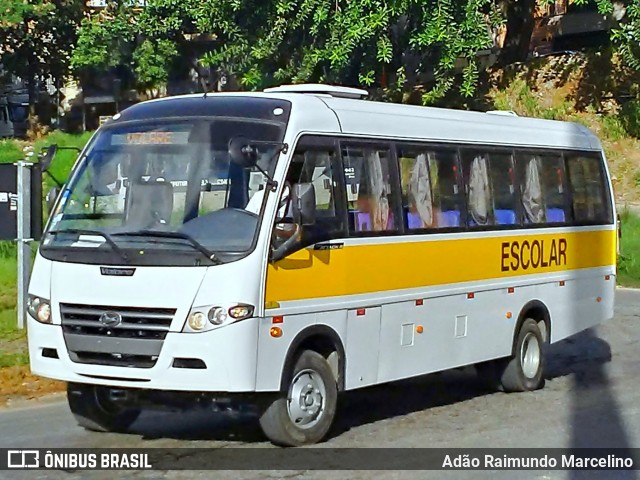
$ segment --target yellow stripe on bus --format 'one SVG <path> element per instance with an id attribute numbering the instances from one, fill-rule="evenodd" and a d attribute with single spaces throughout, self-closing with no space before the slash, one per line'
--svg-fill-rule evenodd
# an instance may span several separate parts
<path id="1" fill-rule="evenodd" d="M 350 246 L 338 249 L 316 250 L 305 249 L 269 266 L 267 274 L 266 303 L 397 290 L 526 275 L 616 265 L 616 231 L 587 231 L 539 235 L 509 235 L 494 237 L 483 237 Z"/>

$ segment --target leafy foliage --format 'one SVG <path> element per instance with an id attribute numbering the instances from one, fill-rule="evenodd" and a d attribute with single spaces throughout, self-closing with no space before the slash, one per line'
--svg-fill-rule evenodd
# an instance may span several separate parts
<path id="1" fill-rule="evenodd" d="M 0 62 L 8 72 L 29 80 L 33 83 L 38 79 L 43 80 L 50 75 L 56 78 L 62 77 L 68 70 L 71 52 L 75 43 L 77 29 L 82 15 L 83 1 L 77 0 L 0 0 L 0 46 Z"/>
<path id="2" fill-rule="evenodd" d="M 477 52 L 492 46 L 491 29 L 500 21 L 496 0 L 380 0 L 149 0 L 144 10 L 136 12 L 114 1 L 100 16 L 83 21 L 78 48 L 74 54 L 73 67 L 130 65 L 140 84 L 157 85 L 166 81 L 175 61 L 195 45 L 197 59 L 214 71 L 232 74 L 248 90 L 289 82 L 323 82 L 378 87 L 384 96 L 405 100 L 412 96 L 429 103 L 442 97 L 454 84 L 454 74 L 461 73 L 460 92 L 469 97 L 475 90 L 478 72 Z"/>
<path id="3" fill-rule="evenodd" d="M 626 7 L 626 17 L 624 21 L 620 23 L 618 27 L 613 30 L 611 37 L 618 47 L 618 50 L 626 64 L 635 70 L 640 71 L 640 0 L 631 0 Z"/>

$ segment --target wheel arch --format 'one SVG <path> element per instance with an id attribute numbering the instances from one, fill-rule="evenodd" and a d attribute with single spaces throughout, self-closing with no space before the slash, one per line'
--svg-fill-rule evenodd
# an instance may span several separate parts
<path id="1" fill-rule="evenodd" d="M 515 351 L 518 334 L 522 325 L 527 318 L 531 318 L 539 322 L 543 322 L 546 330 L 543 334 L 543 339 L 545 343 L 550 343 L 551 333 L 551 320 L 549 311 L 546 305 L 540 300 L 536 299 L 525 304 L 520 311 L 513 334 L 512 343 L 512 355 L 515 354 Z"/>
<path id="2" fill-rule="evenodd" d="M 337 383 L 338 391 L 343 391 L 345 383 L 345 352 L 343 344 L 338 333 L 332 328 L 326 325 L 314 325 L 305 329 L 298 333 L 291 343 L 287 352 L 281 373 L 280 388 L 281 391 L 286 391 L 287 387 L 289 374 L 300 352 L 307 349 L 315 351 L 327 359 L 332 352 L 336 352 L 338 357 L 337 370 L 333 375 L 337 374 Z"/>

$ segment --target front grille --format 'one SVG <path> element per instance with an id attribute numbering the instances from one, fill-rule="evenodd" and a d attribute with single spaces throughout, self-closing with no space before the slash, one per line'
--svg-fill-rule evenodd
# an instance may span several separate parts
<path id="1" fill-rule="evenodd" d="M 143 368 L 150 368 L 154 366 L 176 311 L 172 309 L 103 306 L 70 304 L 61 304 L 60 308 L 64 337 L 72 362 Z M 110 325 L 110 320 L 118 319 Z"/>
<path id="2" fill-rule="evenodd" d="M 70 352 L 70 357 L 73 362 L 78 363 L 128 367 L 143 368 L 150 368 L 154 366 L 157 360 L 157 356 L 139 355 L 128 355 L 90 352 Z"/>

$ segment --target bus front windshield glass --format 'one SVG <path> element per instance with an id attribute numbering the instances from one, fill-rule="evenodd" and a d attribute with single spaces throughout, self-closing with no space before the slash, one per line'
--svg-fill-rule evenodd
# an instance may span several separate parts
<path id="1" fill-rule="evenodd" d="M 96 135 L 62 194 L 43 240 L 43 249 L 52 253 L 73 250 L 77 252 L 100 251 L 100 263 L 105 263 L 105 255 L 110 255 L 116 263 L 143 262 L 140 252 L 147 254 L 143 263 L 153 262 L 165 265 L 191 265 L 214 260 L 219 263 L 239 258 L 250 251 L 259 227 L 260 213 L 268 178 L 257 169 L 244 168 L 230 161 L 228 147 L 230 138 L 242 136 L 258 150 L 258 167 L 272 175 L 284 130 L 284 125 L 263 121 L 239 119 L 216 119 L 203 121 L 198 120 L 169 123 L 139 123 L 108 127 Z"/>

